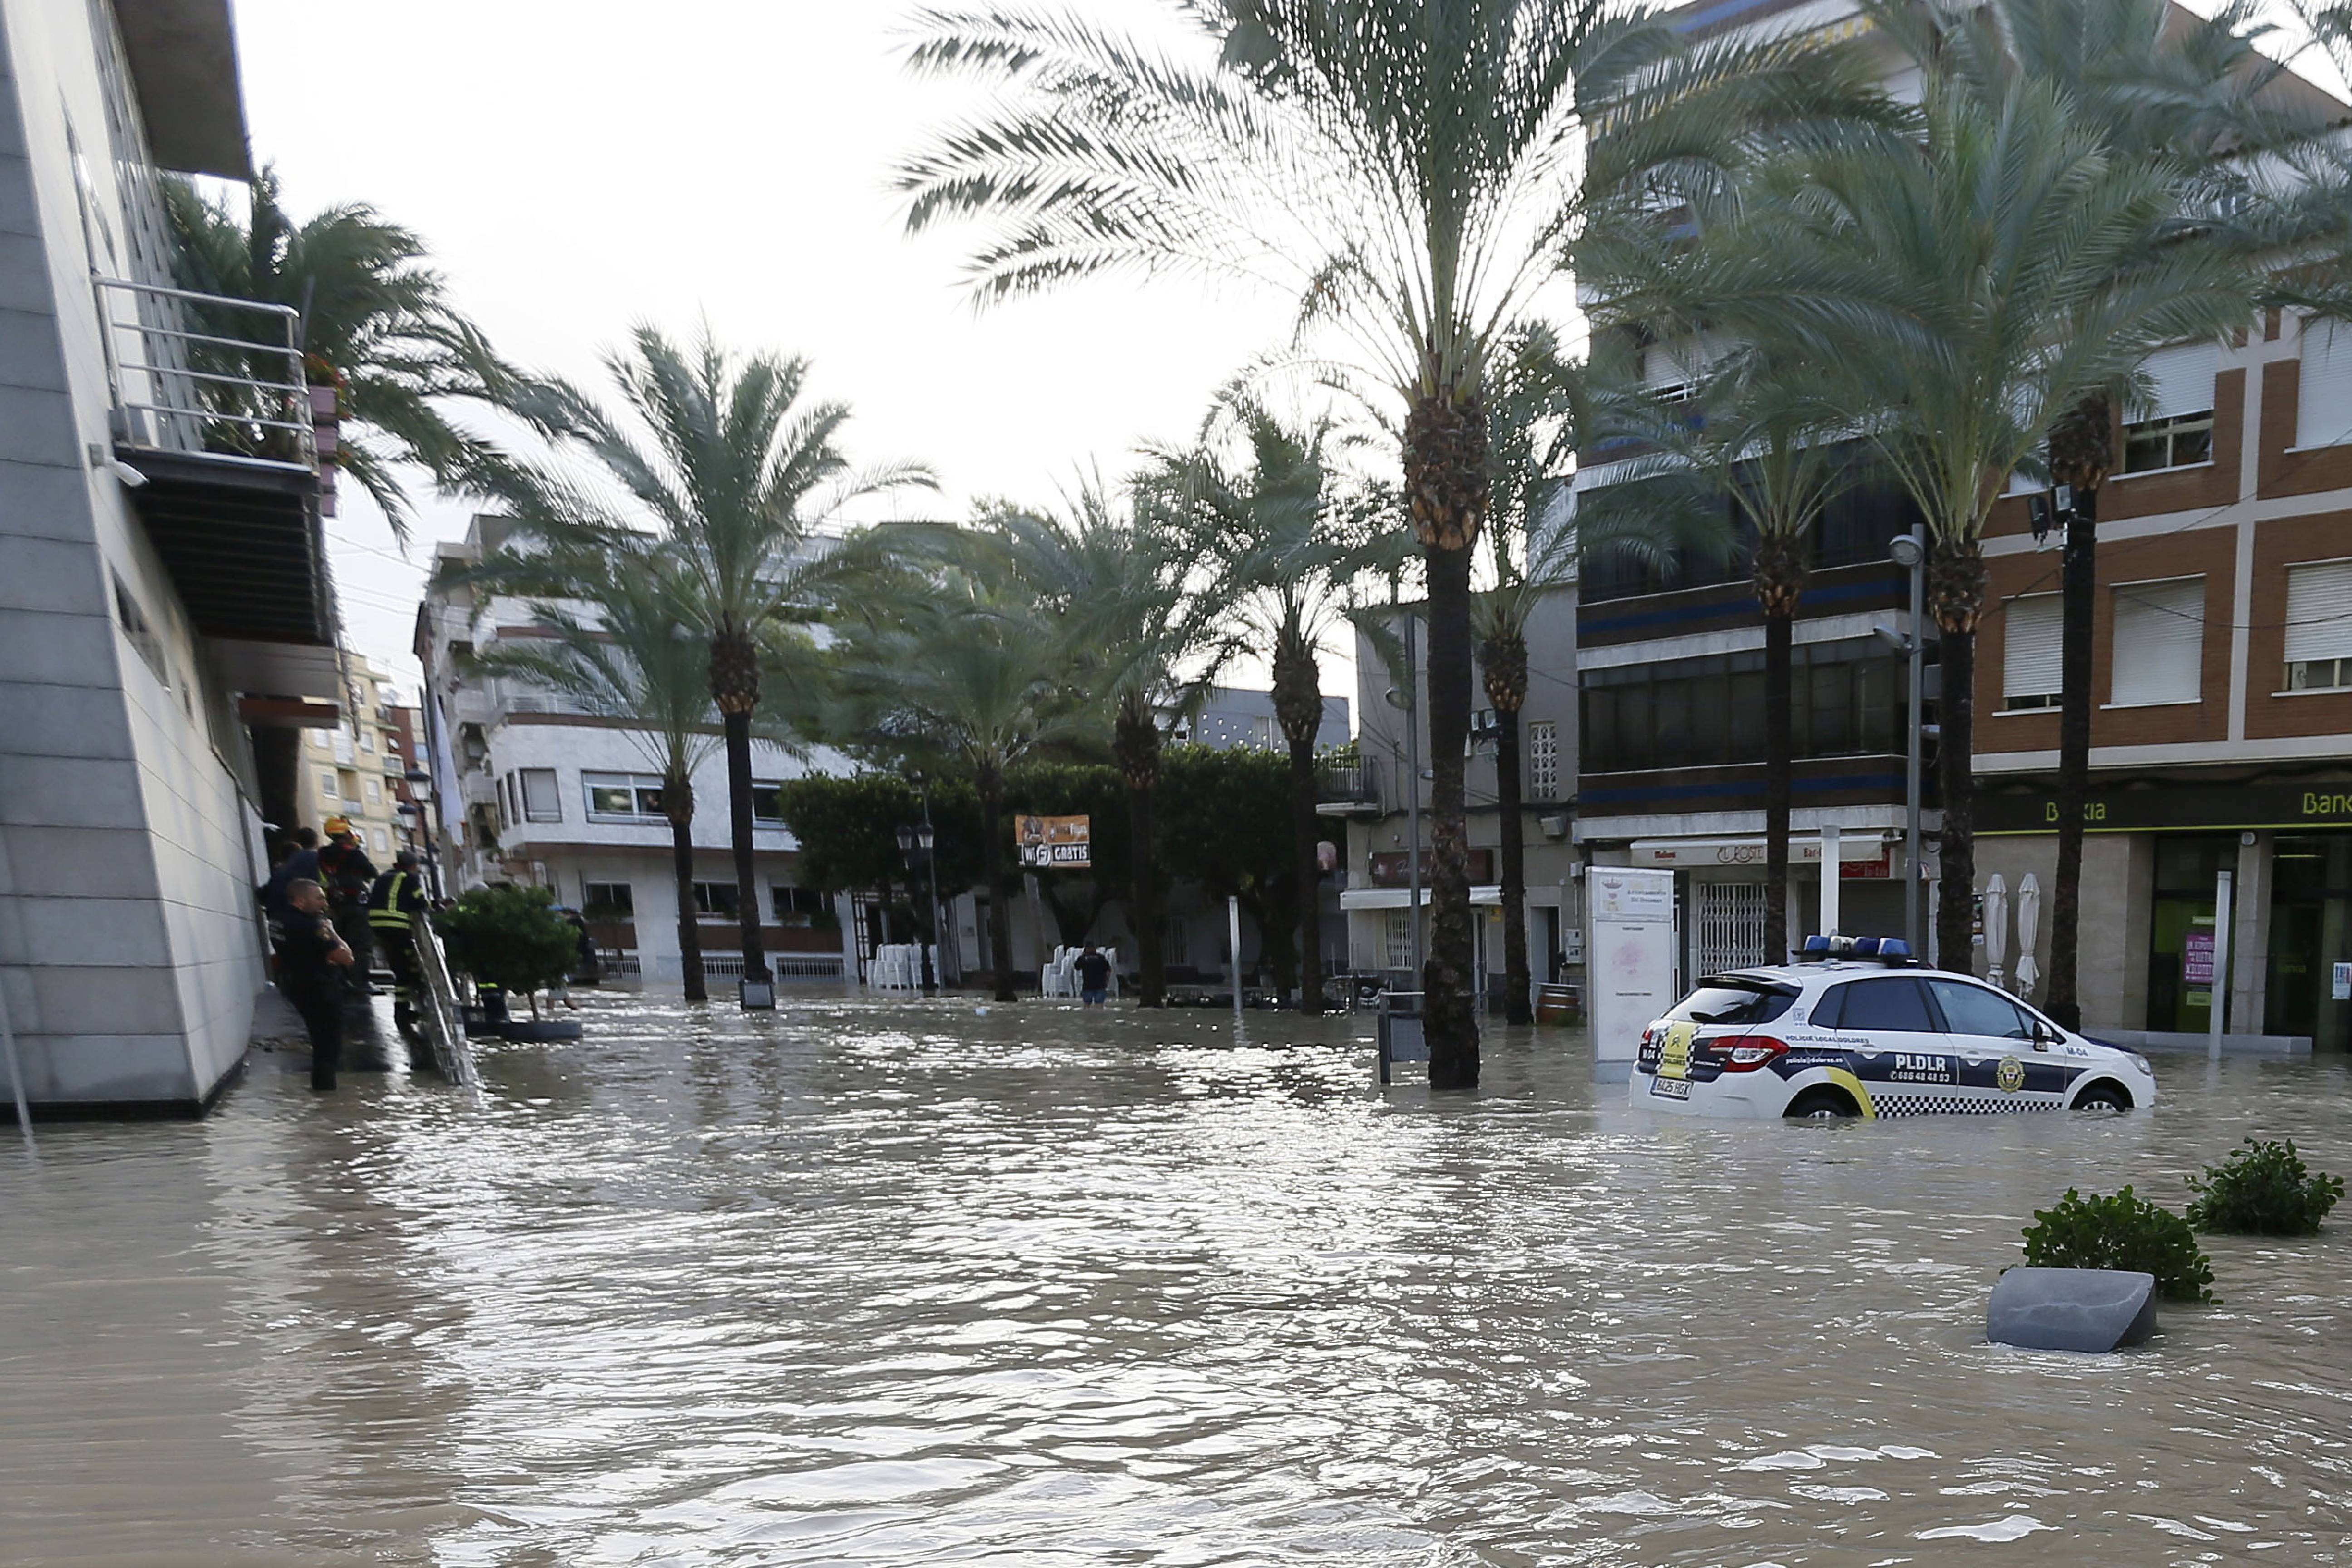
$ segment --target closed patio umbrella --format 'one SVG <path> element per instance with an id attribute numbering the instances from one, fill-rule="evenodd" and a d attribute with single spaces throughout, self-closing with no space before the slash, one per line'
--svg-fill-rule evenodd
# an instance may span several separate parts
<path id="1" fill-rule="evenodd" d="M 2003 962 L 2007 950 L 2008 889 L 2003 877 L 1995 872 L 1986 882 L 1982 897 L 1984 933 L 1988 964 L 1988 978 L 1993 985 L 2006 987 Z"/>
<path id="2" fill-rule="evenodd" d="M 2039 971 L 2035 954 L 2038 934 L 2039 910 L 2042 895 L 2037 875 L 2029 873 L 2021 879 L 2017 891 L 2016 910 L 2018 957 L 2015 966 L 2016 994 L 2029 997 L 2039 981 Z"/>

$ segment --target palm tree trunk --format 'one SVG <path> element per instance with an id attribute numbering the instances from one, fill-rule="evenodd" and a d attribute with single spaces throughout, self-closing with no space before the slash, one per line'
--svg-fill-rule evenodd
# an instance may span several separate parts
<path id="1" fill-rule="evenodd" d="M 730 822 L 744 979 L 759 984 L 772 979 L 763 959 L 764 949 L 755 877 L 750 714 L 749 709 L 723 712 L 730 789 Z"/>
<path id="2" fill-rule="evenodd" d="M 1517 707 L 1498 707 L 1496 762 L 1501 843 L 1500 895 L 1503 907 L 1506 978 L 1505 1015 L 1507 1023 L 1519 1026 L 1533 1024 L 1532 979 L 1528 952 L 1520 712 Z"/>
<path id="3" fill-rule="evenodd" d="M 1114 748 L 1129 794 L 1131 867 L 1129 924 L 1138 943 L 1139 1006 L 1155 1009 L 1166 1005 L 1166 965 L 1161 936 L 1162 916 L 1159 854 L 1154 827 L 1154 796 L 1160 759 L 1160 737 L 1155 714 L 1139 694 L 1121 701 L 1114 724 Z"/>
<path id="4" fill-rule="evenodd" d="M 1430 1081 L 1433 1089 L 1470 1089 L 1479 1082 L 1479 1053 L 1464 774 L 1471 702 L 1471 550 L 1433 547 L 1426 550 L 1429 615 L 1427 677 L 1432 785 L 1429 868 L 1431 931 L 1423 974 L 1424 1030 L 1431 1052 Z"/>
<path id="5" fill-rule="evenodd" d="M 1408 413 L 1403 445 L 1404 494 L 1426 560 L 1429 624 L 1427 700 L 1433 783 L 1430 854 L 1431 939 L 1423 973 L 1424 1034 L 1431 1052 L 1429 1082 L 1433 1089 L 1475 1089 L 1479 1078 L 1478 1031 L 1473 991 L 1474 958 L 1464 776 L 1472 692 L 1471 554 L 1485 519 L 1490 490 L 1487 418 L 1476 396 L 1457 396 L 1432 344 L 1426 349 L 1424 386 Z"/>
<path id="6" fill-rule="evenodd" d="M 665 780 L 664 804 L 673 805 L 668 814 L 671 831 L 674 875 L 677 902 L 677 929 L 685 1000 L 706 1001 L 707 986 L 703 967 L 694 890 L 694 857 L 690 783 Z M 683 800 L 683 809 L 674 804 Z"/>
<path id="7" fill-rule="evenodd" d="M 1792 715 L 1793 655 L 1793 615 L 1774 613 L 1769 606 L 1765 613 L 1764 710 L 1765 770 L 1766 905 L 1764 915 L 1764 963 L 1786 963 L 1790 947 L 1787 915 L 1790 849 L 1794 742 Z M 1838 875 L 1837 868 L 1824 862 L 1822 876 Z"/>
<path id="8" fill-rule="evenodd" d="M 1014 975 L 1011 944 L 1010 908 L 1014 895 L 1014 883 L 1004 862 L 1003 844 L 1010 833 L 1002 815 L 1002 778 L 995 768 L 983 765 L 977 779 L 982 811 L 983 873 L 991 893 L 989 922 L 995 1000 L 1007 1003 L 1015 1000 Z"/>
<path id="9" fill-rule="evenodd" d="M 1313 731 L 1302 738 L 1288 737 L 1290 805 L 1298 934 L 1297 973 L 1300 998 L 1297 1011 L 1305 1016 L 1319 1016 L 1324 1009 L 1320 946 L 1318 838 L 1319 823 L 1316 810 L 1317 791 Z"/>
<path id="10" fill-rule="evenodd" d="M 1972 820 L 1975 630 L 1987 576 L 1977 542 L 1938 540 L 1932 563 L 1930 591 L 1941 633 L 1939 726 L 1937 765 L 1943 816 L 1936 928 L 1940 967 L 1960 973 L 1974 973 L 1975 870 Z"/>

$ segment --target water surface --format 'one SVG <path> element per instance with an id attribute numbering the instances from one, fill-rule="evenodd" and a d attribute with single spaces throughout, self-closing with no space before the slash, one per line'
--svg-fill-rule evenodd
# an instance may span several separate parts
<path id="1" fill-rule="evenodd" d="M 315 1099 L 294 1058 L 257 1055 L 251 1077 L 205 1123 L 42 1126 L 37 1161 L 0 1142 L 0 1560 L 52 1563 L 818 1564 L 1688 1564 L 1693 1568 L 1968 1563 L 2352 1564 L 2352 1210 L 2316 1241 L 2210 1240 L 2222 1306 L 2166 1310 L 2158 1342 L 2113 1359 L 2032 1354 L 1981 1344 L 1983 1300 L 2031 1214 L 2073 1184 L 2184 1202 L 2183 1176 L 2251 1132 L 2294 1137 L 2316 1164 L 2352 1171 L 2352 1079 L 2344 1063 L 2159 1058 L 2165 1110 L 2119 1117 L 1958 1118 L 1832 1128 L 1654 1121 L 1591 1082 L 1572 1035 L 1499 1032 L 1478 1096 L 1372 1089 L 1367 1021 L 1011 1008 L 791 994 L 774 1018 L 625 998 L 592 999 L 584 1044 L 488 1049 L 478 1096 L 392 1071 Z"/>

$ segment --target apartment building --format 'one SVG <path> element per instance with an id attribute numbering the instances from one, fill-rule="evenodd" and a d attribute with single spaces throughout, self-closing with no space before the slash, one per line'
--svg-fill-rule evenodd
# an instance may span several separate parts
<path id="1" fill-rule="evenodd" d="M 1390 640 L 1413 656 L 1410 679 L 1389 667 L 1379 644 L 1358 637 L 1359 766 L 1325 773 L 1321 813 L 1345 832 L 1343 886 L 1337 900 L 1345 917 L 1345 963 L 1358 973 L 1384 974 L 1401 987 L 1418 989 L 1413 964 L 1416 928 L 1426 954 L 1428 904 L 1426 839 L 1430 802 L 1424 620 L 1417 605 L 1405 605 L 1391 616 Z M 1578 855 L 1572 834 L 1580 725 L 1575 679 L 1580 590 L 1569 584 L 1544 597 L 1528 619 L 1529 683 L 1520 717 L 1522 816 L 1530 972 L 1537 983 L 1576 978 L 1583 965 Z M 1481 991 L 1496 1002 L 1506 972 L 1500 868 L 1501 827 L 1496 717 L 1477 697 L 1465 777 Z M 1413 865 L 1421 859 L 1421 907 L 1412 908 Z M 1418 794 L 1422 844 L 1412 842 L 1414 794 Z"/>
<path id="2" fill-rule="evenodd" d="M 2112 1029 L 2204 1032 L 2212 1006 L 2217 873 L 2234 874 L 2224 1009 L 2230 1033 L 2309 1037 L 2323 1047 L 2352 1047 L 2352 333 L 2274 312 L 2236 343 L 2179 345 L 2150 362 L 2157 404 L 2122 428 L 2122 468 L 2101 490 L 2091 793 L 2084 861 L 2080 981 L 2085 1023 Z M 2055 868 L 2059 540 L 2035 538 L 2022 497 L 2003 500 L 1990 530 L 1990 595 L 1979 641 L 1977 749 L 1979 878 L 2000 872 L 2011 889 L 2030 872 L 2046 889 Z"/>
<path id="3" fill-rule="evenodd" d="M 614 973 L 674 985 L 683 981 L 672 839 L 650 737 L 622 721 L 586 712 L 570 699 L 468 668 L 476 650 L 547 635 L 522 603 L 436 586 L 419 609 L 414 648 L 425 671 L 426 727 L 445 748 L 430 769 L 449 890 L 511 881 L 551 888 L 559 903 L 581 910 Z M 754 742 L 754 856 L 769 965 L 782 980 L 856 977 L 856 921 L 845 903 L 797 885 L 797 845 L 776 806 L 778 784 L 822 767 L 846 768 L 824 753 L 807 763 L 766 742 Z M 725 981 L 742 973 L 737 887 L 729 832 L 725 758 L 715 726 L 695 773 L 693 913 L 708 976 Z M 465 540 L 438 546 L 436 565 L 475 561 L 497 544 L 499 520 L 477 517 Z"/>
<path id="4" fill-rule="evenodd" d="M 398 811 L 408 763 L 394 719 L 394 694 L 383 673 L 362 656 L 352 655 L 346 658 L 346 703 L 341 723 L 335 728 L 306 730 L 296 780 L 296 816 L 298 823 L 321 831 L 326 821 L 341 816 L 351 823 L 362 847 L 378 867 L 389 867 L 392 855 L 406 846 L 404 824 Z"/>
<path id="5" fill-rule="evenodd" d="M 29 1100 L 50 1111 L 145 1106 L 194 1111 L 211 1102 L 242 1063 L 267 950 L 253 897 L 267 824 L 290 819 L 299 728 L 341 722 L 334 611 L 320 531 L 317 435 L 292 314 L 174 291 L 157 184 L 167 171 L 244 178 L 250 171 L 233 35 L 226 0 L 0 0 L 0 1025 L 13 1032 Z M 190 321 L 245 344 L 226 381 L 194 374 Z"/>

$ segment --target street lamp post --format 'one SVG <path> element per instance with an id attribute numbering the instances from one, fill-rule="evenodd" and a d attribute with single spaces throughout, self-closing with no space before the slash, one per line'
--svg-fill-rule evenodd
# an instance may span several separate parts
<path id="1" fill-rule="evenodd" d="M 925 987 L 936 990 L 939 984 L 934 960 L 942 934 L 934 851 L 935 836 L 929 815 L 928 793 L 923 794 L 924 821 L 919 826 L 900 826 L 896 831 L 897 842 L 908 872 L 928 871 L 930 900 L 929 942 L 921 944 L 921 972 Z"/>
<path id="2" fill-rule="evenodd" d="M 1909 575 L 1908 686 L 1908 718 L 1906 745 L 1906 805 L 1905 903 L 1906 938 L 1915 957 L 1926 956 L 1922 941 L 1921 889 L 1924 868 L 1922 839 L 1922 787 L 1924 674 L 1924 590 L 1927 552 L 1926 542 L 1917 533 L 1906 532 L 1891 541 L 1890 556 Z M 1824 876 L 1838 875 L 1836 868 L 1824 866 Z"/>

